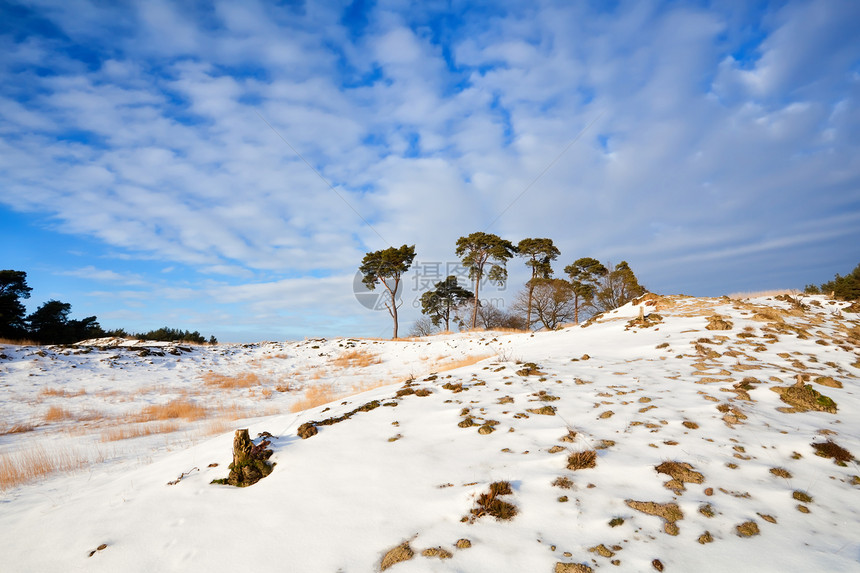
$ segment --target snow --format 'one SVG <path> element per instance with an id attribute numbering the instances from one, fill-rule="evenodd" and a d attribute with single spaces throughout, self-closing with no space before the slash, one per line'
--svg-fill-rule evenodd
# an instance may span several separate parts
<path id="1" fill-rule="evenodd" d="M 378 571 L 385 552 L 406 541 L 416 554 L 390 571 L 553 571 L 556 563 L 584 563 L 596 570 L 649 571 L 655 558 L 669 571 L 860 570 L 858 463 L 839 464 L 815 455 L 810 443 L 831 439 L 854 454 L 860 451 L 860 319 L 824 297 L 804 297 L 805 311 L 795 310 L 789 301 L 762 298 L 746 300 L 651 297 L 602 316 L 588 325 L 537 333 L 477 332 L 405 340 L 321 339 L 241 345 L 192 346 L 99 340 L 69 348 L 0 346 L 0 453 L 6 461 L 38 448 L 79 458 L 81 467 L 5 488 L 0 495 L 0 552 L 3 571 Z M 253 486 L 240 489 L 209 483 L 227 475 L 234 429 L 272 433 L 274 473 Z M 809 374 L 813 388 L 837 402 L 838 412 L 790 412 L 772 387 L 793 385 L 798 374 Z M 464 519 L 493 481 L 510 481 L 518 513 L 512 520 Z M 137 422 L 147 406 L 161 405 L 180 399 L 207 408 L 204 418 Z M 663 519 L 631 509 L 625 500 L 677 503 L 684 515 L 676 537 L 663 532 Z M 654 470 L 664 461 L 686 462 L 705 479 L 676 492 L 662 485 L 671 478 Z M 382 405 L 331 425 L 318 425 L 319 434 L 303 440 L 295 434 L 300 424 L 343 415 L 376 399 Z M 291 409 L 315 386 L 341 395 L 332 402 L 294 413 Z M 115 428 L 139 428 L 167 422 L 172 430 L 124 439 L 106 439 Z M 596 468 L 567 470 L 567 458 L 572 452 L 597 449 Z M 213 376 L 232 377 L 255 374 L 249 387 L 222 388 L 211 383 Z M 334 361 L 353 350 L 374 355 L 378 362 L 351 366 Z M 718 314 L 733 323 L 730 330 L 707 330 L 708 317 Z M 736 535 L 736 525 L 753 520 L 761 534 L 747 538 Z M 449 560 L 422 556 L 422 551 L 437 546 L 451 552 Z M 807 492 L 813 499 L 802 514 L 792 492 Z M 634 323 L 641 311 L 663 317 L 649 326 Z M 754 377 L 747 399 L 733 386 L 747 377 Z M 395 394 L 406 387 L 431 390 L 428 396 Z M 815 384 L 818 376 L 832 376 L 843 388 Z M 490 435 L 477 432 L 484 421 L 498 421 Z M 602 544 L 615 553 L 609 558 L 588 550 Z M 465 408 L 477 425 L 459 428 Z M 574 482 L 570 490 L 552 485 L 561 476 Z M 555 408 L 555 416 L 528 412 L 548 405 Z M 449 370 L 445 366 L 469 358 L 476 363 Z M 517 374 L 531 361 L 540 373 Z M 704 545 L 696 541 L 707 530 L 715 541 Z M 783 467 L 792 477 L 777 477 L 770 469 Z M 457 549 L 458 539 L 470 539 L 472 548 Z M 706 503 L 714 509 L 713 518 L 698 511 Z M 443 388 L 447 384 L 463 384 L 461 393 Z M 577 434 L 573 443 L 560 440 L 572 430 Z"/>

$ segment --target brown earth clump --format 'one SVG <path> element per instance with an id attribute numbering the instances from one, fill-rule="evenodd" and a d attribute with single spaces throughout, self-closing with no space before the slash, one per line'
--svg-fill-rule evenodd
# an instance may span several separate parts
<path id="1" fill-rule="evenodd" d="M 579 563 L 565 563 L 557 562 L 555 566 L 554 573 L 593 573 L 593 569 L 587 565 Z"/>
<path id="2" fill-rule="evenodd" d="M 664 520 L 664 531 L 670 535 L 678 535 L 679 530 L 675 522 L 684 519 L 683 513 L 680 508 L 676 503 L 669 503 L 659 504 L 655 502 L 650 502 L 630 500 L 625 500 L 626 505 L 631 508 L 644 513 L 655 516 L 660 517 Z"/>
<path id="3" fill-rule="evenodd" d="M 736 530 L 738 535 L 742 537 L 750 537 L 761 534 L 759 528 L 755 521 L 747 521 L 736 526 Z"/>
<path id="4" fill-rule="evenodd" d="M 835 463 L 844 465 L 846 463 L 852 461 L 853 455 L 847 450 L 843 448 L 831 440 L 827 440 L 826 442 L 820 443 L 812 443 L 811 445 L 815 451 L 816 455 L 827 458 L 833 458 Z"/>
<path id="5" fill-rule="evenodd" d="M 733 324 L 729 321 L 723 317 L 717 314 L 707 317 L 708 323 L 705 328 L 708 330 L 732 330 Z"/>
<path id="6" fill-rule="evenodd" d="M 771 389 L 779 394 L 782 401 L 788 404 L 794 409 L 789 412 L 821 411 L 835 414 L 837 411 L 837 404 L 830 398 L 818 392 L 809 384 L 804 385 L 797 384 L 787 387 L 772 387 Z"/>
<path id="7" fill-rule="evenodd" d="M 816 377 L 813 381 L 814 383 L 825 386 L 839 389 L 843 388 L 842 383 L 836 380 L 831 377 L 825 376 L 820 377 Z"/>
<path id="8" fill-rule="evenodd" d="M 380 567 L 382 571 L 383 571 L 400 562 L 409 560 L 414 557 L 414 552 L 410 547 L 408 542 L 404 542 L 404 543 L 389 550 L 383 558 Z"/>
<path id="9" fill-rule="evenodd" d="M 692 465 L 683 462 L 667 461 L 655 467 L 656 471 L 670 476 L 672 479 L 666 482 L 664 486 L 678 494 L 685 490 L 684 483 L 694 483 L 698 484 L 703 483 L 705 477 L 701 473 L 694 471 Z"/>

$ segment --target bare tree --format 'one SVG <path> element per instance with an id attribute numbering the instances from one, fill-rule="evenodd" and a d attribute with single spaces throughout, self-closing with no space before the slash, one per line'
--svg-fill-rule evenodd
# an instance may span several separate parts
<path id="1" fill-rule="evenodd" d="M 565 322 L 569 322 L 574 318 L 576 310 L 574 302 L 574 287 L 568 282 L 562 279 L 535 279 L 531 289 L 526 289 L 519 292 L 514 302 L 514 309 L 522 312 L 528 307 L 529 299 L 536 318 L 547 330 L 554 330 Z M 531 297 L 529 297 L 529 290 L 531 290 Z"/>

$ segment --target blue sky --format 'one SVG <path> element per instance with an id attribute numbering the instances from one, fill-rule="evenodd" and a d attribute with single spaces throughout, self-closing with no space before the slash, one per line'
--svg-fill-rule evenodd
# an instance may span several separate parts
<path id="1" fill-rule="evenodd" d="M 390 316 L 365 309 L 353 296 L 354 275 L 366 251 L 415 243 L 418 256 L 404 294 L 402 331 L 415 319 L 419 280 L 455 262 L 455 239 L 476 231 L 490 231 L 516 242 L 525 237 L 551 237 L 562 252 L 555 273 L 580 256 L 630 264 L 644 285 L 656 292 L 707 296 L 774 288 L 801 288 L 851 271 L 860 259 L 860 3 L 850 0 L 787 2 L 470 2 L 344 1 L 107 3 L 87 0 L 2 1 L 0 9 L 0 267 L 26 271 L 33 291 L 28 311 L 51 298 L 71 303 L 74 318 L 96 314 L 104 327 L 141 331 L 168 325 L 235 341 L 341 335 L 388 336 Z M 527 277 L 523 260 L 513 260 L 507 289 L 487 293 L 500 301 L 509 300 Z"/>

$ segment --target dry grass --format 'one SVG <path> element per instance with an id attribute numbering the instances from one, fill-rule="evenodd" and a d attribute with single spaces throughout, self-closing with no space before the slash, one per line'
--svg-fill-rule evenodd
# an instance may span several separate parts
<path id="1" fill-rule="evenodd" d="M 730 298 L 734 300 L 740 300 L 765 297 L 772 297 L 782 295 L 786 295 L 795 296 L 799 294 L 799 291 L 795 289 L 776 289 L 772 290 L 766 290 L 754 292 L 740 292 L 727 295 Z"/>
<path id="2" fill-rule="evenodd" d="M 32 424 L 26 423 L 21 424 L 14 424 L 11 426 L 0 429 L 0 436 L 14 434 L 30 432 L 36 428 Z"/>
<path id="3" fill-rule="evenodd" d="M 297 401 L 290 408 L 292 412 L 298 412 L 334 401 L 344 395 L 335 391 L 331 384 L 319 384 L 306 388 L 304 398 Z"/>
<path id="4" fill-rule="evenodd" d="M 180 426 L 178 422 L 172 421 L 127 425 L 111 428 L 103 432 L 100 437 L 100 442 L 107 442 L 124 440 L 156 434 L 169 433 L 178 430 Z"/>
<path id="5" fill-rule="evenodd" d="M 57 472 L 65 472 L 78 470 L 87 467 L 91 462 L 88 456 L 81 455 L 78 451 L 67 449 L 57 452 L 49 452 L 39 444 L 28 446 L 27 450 L 4 454 L 0 458 L 0 490 L 4 490 L 24 484 Z"/>
<path id="6" fill-rule="evenodd" d="M 465 367 L 470 366 L 487 359 L 496 356 L 495 354 L 483 354 L 481 355 L 473 355 L 457 360 L 439 365 L 440 366 L 434 368 L 434 372 L 443 372 Z"/>
<path id="7" fill-rule="evenodd" d="M 230 376 L 210 371 L 202 375 L 205 385 L 216 387 L 222 389 L 242 389 L 260 385 L 261 381 L 256 373 L 250 372 L 242 373 Z"/>
<path id="8" fill-rule="evenodd" d="M 335 358 L 331 361 L 334 365 L 341 368 L 356 367 L 365 367 L 382 362 L 378 355 L 359 349 L 346 352 Z"/>
<path id="9" fill-rule="evenodd" d="M 568 464 L 567 468 L 571 470 L 587 469 L 596 467 L 597 453 L 595 450 L 587 450 L 572 453 L 568 458 Z"/>
<path id="10" fill-rule="evenodd" d="M 79 391 L 71 392 L 61 388 L 43 388 L 39 393 L 39 397 L 57 397 L 68 398 L 80 396 L 85 395 L 86 391 L 82 389 L 77 390 Z"/>
<path id="11" fill-rule="evenodd" d="M 60 422 L 75 419 L 75 418 L 67 409 L 57 406 L 50 406 L 43 417 L 44 421 L 49 423 L 56 422 Z"/>
<path id="12" fill-rule="evenodd" d="M 207 416 L 207 409 L 194 402 L 186 399 L 175 399 L 163 404 L 158 404 L 146 406 L 138 415 L 134 421 L 139 422 L 146 422 L 159 420 L 184 419 L 190 421 L 194 421 L 203 418 Z"/>
<path id="13" fill-rule="evenodd" d="M 208 422 L 199 430 L 201 434 L 206 436 L 210 435 L 223 434 L 233 429 L 232 425 L 225 419 L 222 418 L 214 420 Z"/>
<path id="14" fill-rule="evenodd" d="M 5 338 L 0 337 L 0 345 L 21 346 L 36 346 L 40 344 L 32 340 L 24 339 L 16 340 Z"/>
<path id="15" fill-rule="evenodd" d="M 491 483 L 488 492 L 480 494 L 477 500 L 477 506 L 470 510 L 472 518 L 463 518 L 472 522 L 477 519 L 486 515 L 490 515 L 498 520 L 511 520 L 518 512 L 516 506 L 508 502 L 498 499 L 498 496 L 509 495 L 513 493 L 509 482 L 505 481 Z"/>

